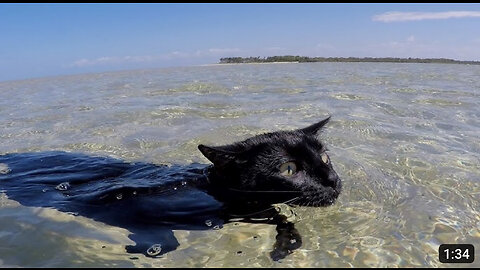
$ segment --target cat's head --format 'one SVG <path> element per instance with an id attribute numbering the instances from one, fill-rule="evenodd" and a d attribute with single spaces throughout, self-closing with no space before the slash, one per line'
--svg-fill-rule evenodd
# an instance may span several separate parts
<path id="1" fill-rule="evenodd" d="M 212 184 L 233 192 L 228 196 L 242 195 L 259 200 L 264 200 L 270 203 L 279 203 L 292 199 L 292 204 L 316 206 L 324 206 L 333 204 L 341 191 L 341 181 L 332 167 L 332 163 L 327 153 L 325 145 L 317 139 L 317 134 L 331 118 L 329 117 L 321 121 L 305 128 L 289 131 L 278 131 L 255 136 L 234 144 L 221 146 L 212 146 L 198 145 L 199 150 L 214 164 L 212 172 L 209 177 Z"/>

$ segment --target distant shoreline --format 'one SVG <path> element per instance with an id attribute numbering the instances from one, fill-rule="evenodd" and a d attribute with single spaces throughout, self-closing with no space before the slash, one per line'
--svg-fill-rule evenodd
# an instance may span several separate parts
<path id="1" fill-rule="evenodd" d="M 280 63 L 300 63 L 323 62 L 377 62 L 400 63 L 427 63 L 450 64 L 480 65 L 480 61 L 465 61 L 443 58 L 400 58 L 384 57 L 380 58 L 366 57 L 316 57 L 294 56 L 275 56 L 259 58 L 261 57 L 229 57 L 221 58 L 217 65 L 234 64 L 257 64 Z"/>
<path id="2" fill-rule="evenodd" d="M 236 63 L 220 63 L 210 64 L 206 64 L 206 66 L 212 66 L 225 65 L 229 65 L 246 64 L 290 64 L 301 63 L 297 61 L 290 61 L 292 62 L 286 61 L 279 61 L 277 62 L 254 62 Z"/>

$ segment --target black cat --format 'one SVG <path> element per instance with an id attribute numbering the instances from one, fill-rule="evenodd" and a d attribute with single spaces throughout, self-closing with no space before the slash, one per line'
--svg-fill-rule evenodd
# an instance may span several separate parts
<path id="1" fill-rule="evenodd" d="M 148 256 L 155 257 L 177 248 L 179 244 L 171 231 L 177 229 L 193 230 L 198 229 L 221 228 L 224 223 L 233 221 L 274 223 L 278 232 L 273 250 L 270 255 L 273 260 L 279 260 L 301 246 L 303 240 L 292 223 L 271 204 L 282 203 L 307 206 L 327 206 L 333 204 L 341 190 L 341 182 L 333 168 L 325 147 L 316 137 L 319 130 L 329 121 L 330 117 L 308 127 L 292 131 L 280 131 L 259 135 L 234 144 L 223 146 L 197 146 L 200 150 L 214 165 L 193 164 L 186 166 L 170 166 L 141 163 L 128 163 L 108 157 L 94 157 L 81 154 L 55 151 L 51 152 L 8 154 L 0 156 L 3 169 L 0 175 L 0 190 L 6 193 L 8 197 L 26 206 L 52 207 L 61 211 L 82 215 L 108 224 L 125 228 L 132 233 L 129 237 L 135 242 L 136 246 L 127 246 L 126 250 L 131 253 L 142 253 Z"/>

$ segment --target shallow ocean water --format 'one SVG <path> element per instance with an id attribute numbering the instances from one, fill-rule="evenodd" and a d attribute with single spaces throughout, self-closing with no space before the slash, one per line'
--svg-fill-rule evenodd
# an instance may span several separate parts
<path id="1" fill-rule="evenodd" d="M 332 114 L 332 119 L 320 137 L 326 144 L 335 169 L 343 182 L 343 191 L 335 205 L 326 208 L 294 207 L 292 217 L 303 239 L 303 246 L 281 261 L 273 262 L 268 255 L 275 240 L 275 226 L 264 224 L 229 223 L 219 230 L 193 231 L 175 230 L 175 235 L 180 244 L 179 248 L 156 259 L 126 253 L 123 246 L 131 244 L 127 230 L 52 209 L 23 206 L 0 192 L 0 266 L 41 267 L 149 267 L 389 267 L 457 267 L 461 265 L 439 263 L 438 246 L 445 243 L 471 243 L 477 248 L 475 263 L 466 266 L 479 267 L 480 229 L 480 66 L 466 65 L 372 63 L 302 63 L 298 64 L 265 64 L 219 65 L 115 72 L 0 82 L 0 154 L 58 150 L 114 157 L 129 162 L 139 161 L 160 164 L 209 163 L 197 149 L 198 143 L 216 145 L 231 143 L 263 132 L 304 127 Z M 0 175 L 9 173 L 8 166 L 0 164 Z"/>

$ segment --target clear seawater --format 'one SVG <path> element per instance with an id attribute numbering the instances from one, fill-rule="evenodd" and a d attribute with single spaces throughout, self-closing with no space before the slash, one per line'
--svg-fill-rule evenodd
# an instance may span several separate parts
<path id="1" fill-rule="evenodd" d="M 139 161 L 157 164 L 209 163 L 197 149 L 197 144 L 218 145 L 231 143 L 263 132 L 304 127 L 332 114 L 332 119 L 320 137 L 327 145 L 335 169 L 342 180 L 344 189 L 335 205 L 326 208 L 294 207 L 292 217 L 303 240 L 302 247 L 277 263 L 268 258 L 276 236 L 275 225 L 229 222 L 220 230 L 174 231 L 181 246 L 157 259 L 125 253 L 124 246 L 132 243 L 128 230 L 48 208 L 23 206 L 0 192 L 0 267 L 346 267 L 480 267 L 480 66 L 434 64 L 359 63 L 303 63 L 298 64 L 262 64 L 218 65 L 115 72 L 0 82 L 0 154 L 58 150 L 114 157 L 129 162 Z M 477 248 L 475 263 L 467 265 L 443 264 L 438 261 L 438 246 L 444 243 L 471 243 Z M 8 169 L 0 163 L 0 173 L 8 173 Z"/>

